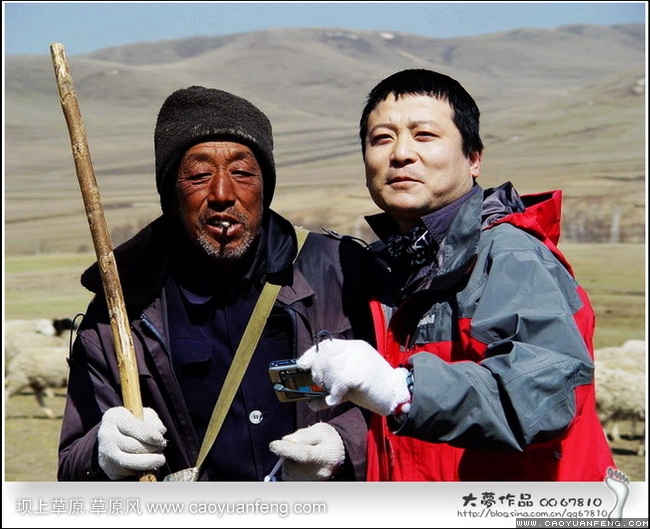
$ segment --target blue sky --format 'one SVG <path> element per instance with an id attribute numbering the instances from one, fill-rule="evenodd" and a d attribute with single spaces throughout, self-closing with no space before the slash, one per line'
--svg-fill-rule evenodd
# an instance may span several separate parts
<path id="1" fill-rule="evenodd" d="M 442 38 L 498 32 L 524 27 L 549 28 L 567 24 L 597 24 L 646 23 L 646 1 L 638 2 L 259 2 L 21 2 L 3 2 L 3 49 L 5 54 L 48 54 L 50 42 L 61 42 L 69 55 L 82 54 L 109 47 L 139 42 L 184 38 L 194 36 L 214 36 L 283 27 L 321 27 L 397 31 L 438 38 Z"/>

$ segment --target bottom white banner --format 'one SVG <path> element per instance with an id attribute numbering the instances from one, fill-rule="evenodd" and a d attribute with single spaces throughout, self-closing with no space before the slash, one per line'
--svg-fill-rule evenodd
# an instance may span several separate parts
<path id="1" fill-rule="evenodd" d="M 80 483 L 5 482 L 3 488 L 3 527 L 156 527 L 202 526 L 253 527 L 286 524 L 303 527 L 310 525 L 360 527 L 517 527 L 516 520 L 541 518 L 558 520 L 546 527 L 587 527 L 589 520 L 611 520 L 614 527 L 617 519 L 645 518 L 647 528 L 648 506 L 648 491 L 646 482 L 621 483 L 466 482 L 460 483 L 291 483 L 287 482 L 245 483 L 162 482 L 152 483 Z M 582 523 L 569 525 L 566 521 L 582 520 Z"/>

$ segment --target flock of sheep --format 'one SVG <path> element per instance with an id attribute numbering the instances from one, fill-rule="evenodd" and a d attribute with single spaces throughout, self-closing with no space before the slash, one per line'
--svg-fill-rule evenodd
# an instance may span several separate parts
<path id="1" fill-rule="evenodd" d="M 25 389 L 32 390 L 43 413 L 52 419 L 56 416 L 47 405 L 45 398 L 51 394 L 53 388 L 66 387 L 68 370 L 68 358 L 74 326 L 72 319 L 60 319 L 6 320 L 4 325 L 5 341 L 5 399 Z M 642 434 L 636 453 L 641 456 L 645 455 L 645 410 L 646 406 L 645 383 L 645 370 L 647 350 L 646 341 L 630 340 L 619 347 L 606 347 L 595 351 L 596 365 L 596 400 L 599 416 L 605 430 L 611 440 L 620 441 L 619 421 L 631 421 L 634 433 Z"/>

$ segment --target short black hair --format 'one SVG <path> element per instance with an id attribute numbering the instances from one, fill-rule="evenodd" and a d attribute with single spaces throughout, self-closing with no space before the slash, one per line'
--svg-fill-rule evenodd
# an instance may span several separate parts
<path id="1" fill-rule="evenodd" d="M 447 101 L 453 110 L 453 121 L 461 134 L 463 152 L 467 157 L 473 152 L 482 152 L 484 147 L 479 132 L 480 112 L 476 103 L 472 97 L 458 81 L 444 74 L 426 69 L 407 69 L 395 73 L 379 82 L 369 93 L 360 119 L 359 134 L 363 156 L 365 157 L 365 141 L 368 130 L 368 117 L 378 104 L 392 95 L 396 98 L 406 95 L 424 95 Z"/>

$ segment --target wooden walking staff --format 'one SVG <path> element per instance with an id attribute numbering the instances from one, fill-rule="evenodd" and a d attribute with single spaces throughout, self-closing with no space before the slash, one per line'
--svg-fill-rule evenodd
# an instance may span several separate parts
<path id="1" fill-rule="evenodd" d="M 63 44 L 51 43 L 50 48 L 61 105 L 69 132 L 74 162 L 97 258 L 108 308 L 121 383 L 124 406 L 138 418 L 143 419 L 143 409 L 140 391 L 137 364 L 133 341 L 109 232 L 105 219 L 88 146 L 85 131 Z M 140 477 L 140 481 L 156 481 L 154 474 L 146 474 Z"/>

